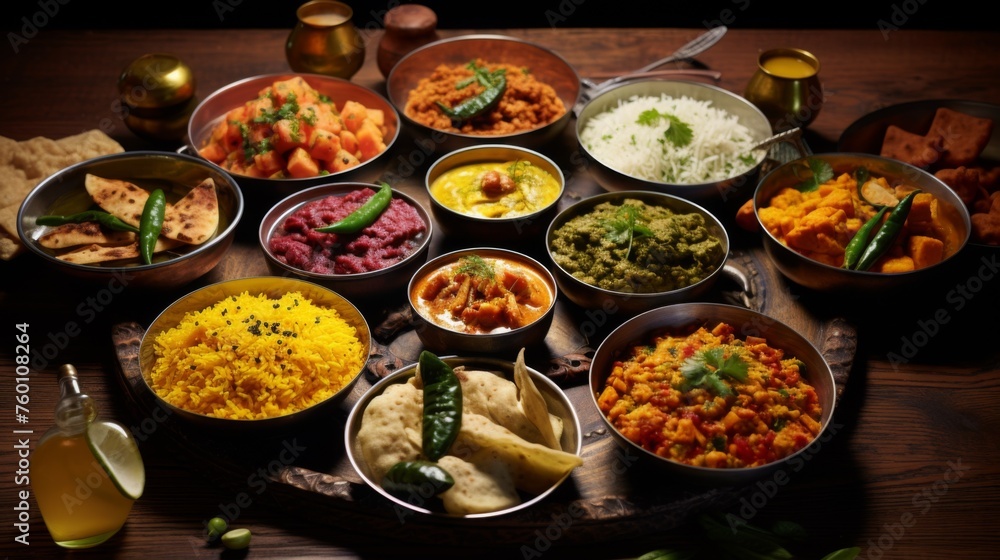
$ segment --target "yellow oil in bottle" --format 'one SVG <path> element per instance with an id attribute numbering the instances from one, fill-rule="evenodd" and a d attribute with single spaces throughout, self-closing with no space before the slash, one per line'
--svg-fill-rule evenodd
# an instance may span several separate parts
<path id="1" fill-rule="evenodd" d="M 75 368 L 66 364 L 60 370 L 61 398 L 56 408 L 56 425 L 42 436 L 32 455 L 31 485 L 45 524 L 56 544 L 66 548 L 86 548 L 102 543 L 119 531 L 125 522 L 134 502 L 119 491 L 90 450 L 86 437 L 87 425 L 95 420 L 97 412 L 91 398 L 80 391 Z"/>

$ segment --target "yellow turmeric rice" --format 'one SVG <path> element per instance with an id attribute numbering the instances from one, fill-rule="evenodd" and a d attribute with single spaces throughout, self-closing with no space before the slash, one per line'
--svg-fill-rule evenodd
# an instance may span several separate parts
<path id="1" fill-rule="evenodd" d="M 359 373 L 367 358 L 355 329 L 334 310 L 317 306 L 298 292 L 290 292 L 277 299 L 244 293 L 226 299 L 200 311 L 187 313 L 179 324 L 156 337 L 154 347 L 156 359 L 150 375 L 150 385 L 161 398 L 178 408 L 214 417 L 233 419 L 263 419 L 291 414 L 327 399 L 349 383 Z"/>

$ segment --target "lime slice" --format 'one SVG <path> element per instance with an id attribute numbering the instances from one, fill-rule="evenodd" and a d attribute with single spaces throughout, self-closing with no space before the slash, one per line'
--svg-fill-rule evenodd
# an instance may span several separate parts
<path id="1" fill-rule="evenodd" d="M 88 425 L 86 436 L 90 451 L 105 470 L 113 483 L 123 496 L 136 501 L 142 494 L 145 482 L 145 473 L 143 461 L 134 438 L 121 426 L 112 422 L 97 420 Z"/>
<path id="2" fill-rule="evenodd" d="M 897 205 L 899 201 L 896 196 L 893 190 L 888 189 L 876 180 L 869 180 L 859 187 L 859 193 L 862 199 L 877 208 L 884 206 L 893 207 Z"/>

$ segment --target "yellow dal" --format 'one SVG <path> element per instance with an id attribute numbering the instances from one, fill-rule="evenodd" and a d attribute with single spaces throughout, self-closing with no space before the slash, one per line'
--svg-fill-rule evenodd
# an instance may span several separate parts
<path id="1" fill-rule="evenodd" d="M 290 292 L 277 299 L 245 293 L 232 296 L 203 310 L 186 314 L 180 324 L 158 335 L 154 343 L 155 362 L 150 375 L 150 386 L 165 401 L 184 410 L 220 418 L 237 419 L 261 419 L 282 416 L 307 408 L 330 397 L 349 383 L 359 373 L 367 358 L 354 326 L 350 325 L 334 310 L 317 306 L 298 292 Z"/>

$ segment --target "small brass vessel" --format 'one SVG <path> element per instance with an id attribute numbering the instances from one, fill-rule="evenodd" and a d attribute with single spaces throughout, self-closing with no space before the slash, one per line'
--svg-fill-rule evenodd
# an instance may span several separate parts
<path id="1" fill-rule="evenodd" d="M 804 128 L 817 117 L 824 101 L 824 95 L 819 77 L 820 65 L 819 60 L 812 54 L 804 50 L 795 48 L 776 48 L 761 52 L 758 57 L 757 69 L 749 81 L 745 90 L 744 97 L 760 109 L 768 119 L 774 131 L 779 132 L 797 127 Z"/>
<path id="2" fill-rule="evenodd" d="M 176 56 L 170 54 L 154 53 L 144 55 L 131 62 L 121 73 L 118 80 L 118 88 L 122 105 L 122 117 L 127 127 L 138 136 L 151 141 L 176 142 L 184 137 L 187 121 L 198 102 L 195 94 L 196 80 L 190 67 Z"/>
<path id="3" fill-rule="evenodd" d="M 291 69 L 296 72 L 321 74 L 346 79 L 350 79 L 363 65 L 365 57 L 365 45 L 353 22 L 353 11 L 351 7 L 341 2 L 332 0 L 313 0 L 301 5 L 296 12 L 298 21 L 290 33 L 286 43 L 286 56 Z"/>

